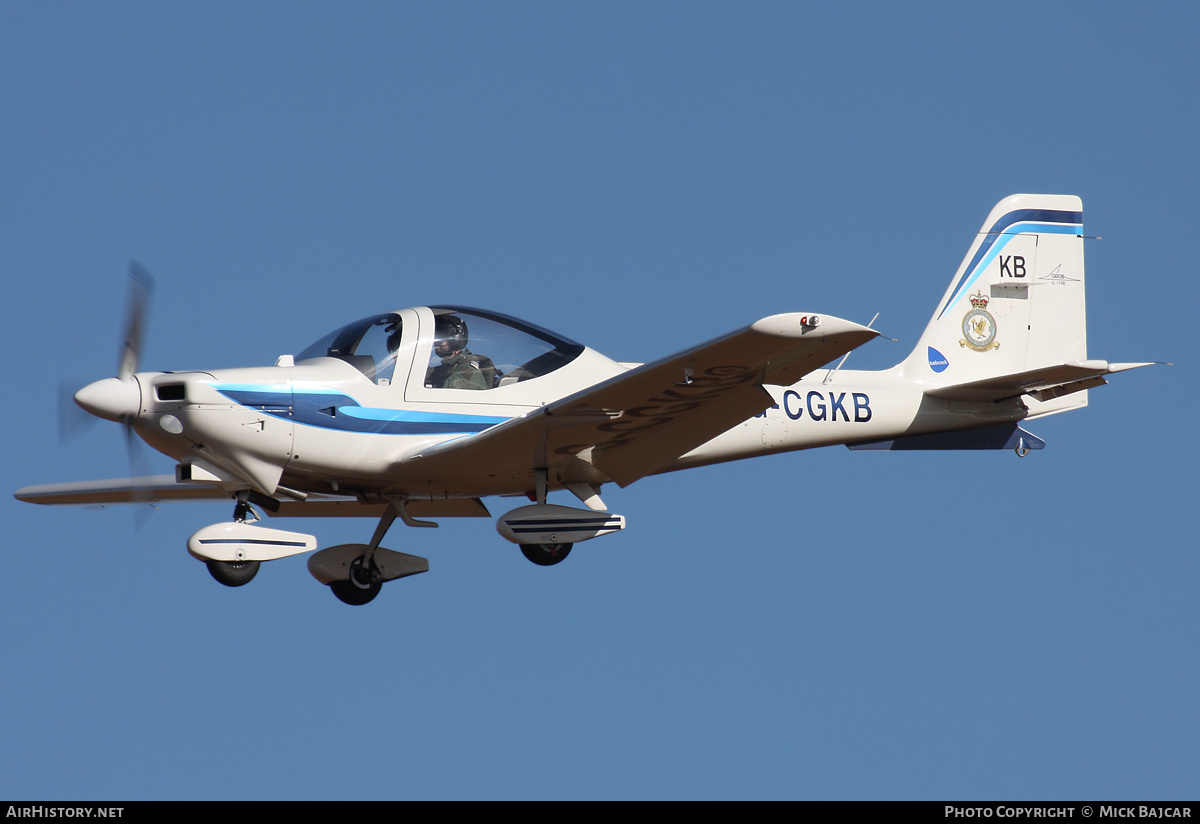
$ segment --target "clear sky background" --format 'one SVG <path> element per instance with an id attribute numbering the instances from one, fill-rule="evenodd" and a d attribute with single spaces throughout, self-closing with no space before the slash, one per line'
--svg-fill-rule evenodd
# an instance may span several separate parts
<path id="1" fill-rule="evenodd" d="M 4 486 L 120 476 L 129 470 L 120 427 L 102 422 L 64 445 L 56 434 L 56 387 L 115 375 L 129 259 L 142 261 L 158 280 L 141 369 L 267 365 L 354 318 L 407 306 L 457 302 L 493 308 L 552 328 L 619 360 L 652 360 L 779 311 L 813 311 L 869 322 L 887 334 L 851 356 L 848 367 L 886 368 L 907 355 L 992 205 L 1016 191 L 1081 195 L 1088 243 L 1089 355 L 1114 361 L 1171 360 L 1177 364 L 1116 376 L 1083 410 L 1029 425 L 1049 445 L 1041 452 L 852 453 L 838 446 L 646 479 L 604 498 L 629 520 L 627 532 L 583 544 L 559 567 L 535 568 L 485 520 L 446 521 L 438 531 L 394 528 L 384 545 L 430 558 L 430 573 L 389 585 L 369 607 L 347 608 L 309 576 L 302 558 L 269 563 L 245 589 L 224 589 L 184 549 L 192 531 L 231 516 L 227 504 L 165 504 L 137 530 L 132 509 L 41 508 L 4 498 L 0 798 L 869 798 L 1194 799 L 1200 796 L 1200 562 L 1191 523 L 1196 507 L 1196 139 L 1200 101 L 1196 10 L 1188 3 L 831 4 L 734 3 L 3 3 L 0 7 L 0 267 L 5 325 Z M 273 521 L 314 532 L 323 545 L 368 540 L 372 521 Z"/>

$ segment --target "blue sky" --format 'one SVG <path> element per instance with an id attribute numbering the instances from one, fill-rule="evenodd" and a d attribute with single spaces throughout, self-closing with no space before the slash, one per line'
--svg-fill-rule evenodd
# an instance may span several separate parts
<path id="1" fill-rule="evenodd" d="M 778 311 L 808 311 L 875 323 L 887 335 L 850 356 L 853 368 L 886 368 L 907 355 L 992 204 L 1017 191 L 1078 194 L 1084 201 L 1087 248 L 1090 357 L 1176 362 L 1115 377 L 1084 410 L 1029 425 L 1049 446 L 1021 461 L 1009 453 L 851 453 L 840 446 L 652 478 L 604 495 L 630 526 L 545 569 L 531 565 L 484 520 L 446 521 L 438 531 L 393 529 L 384 545 L 430 558 L 430 573 L 391 585 L 365 609 L 338 604 L 295 559 L 268 565 L 248 588 L 224 589 L 184 549 L 193 530 L 229 517 L 227 504 L 164 505 L 139 528 L 130 509 L 47 509 L 0 498 L 6 528 L 0 796 L 42 798 L 1194 798 L 1200 785 L 1200 726 L 1195 481 L 1194 263 L 1188 257 L 1197 218 L 1195 11 L 1187 4 L 607 4 L 7 3 L 0 7 L 0 254 L 8 359 L 2 421 L 5 486 L 121 476 L 129 467 L 119 427 L 100 423 L 66 445 L 56 435 L 56 387 L 114 375 L 129 259 L 138 258 L 158 279 L 142 369 L 180 369 L 267 364 L 352 319 L 405 306 L 464 302 L 527 318 L 622 360 L 652 360 Z M 374 524 L 346 519 L 310 523 L 322 545 L 367 540 Z"/>

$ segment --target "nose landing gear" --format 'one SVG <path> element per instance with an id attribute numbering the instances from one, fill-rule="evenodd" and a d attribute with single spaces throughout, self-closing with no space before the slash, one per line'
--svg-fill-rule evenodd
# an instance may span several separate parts
<path id="1" fill-rule="evenodd" d="M 213 578 L 220 583 L 229 587 L 238 587 L 249 583 L 258 573 L 260 566 L 260 561 L 242 561 L 228 562 L 213 560 L 207 560 L 206 565 Z"/>
<path id="2" fill-rule="evenodd" d="M 238 494 L 233 521 L 208 526 L 197 531 L 188 540 L 188 552 L 194 557 L 204 562 L 213 578 L 224 586 L 239 587 L 250 582 L 259 572 L 261 561 L 272 560 L 316 549 L 315 536 L 266 528 L 247 522 L 249 518 L 257 521 L 258 517 L 249 504 L 249 491 Z"/>

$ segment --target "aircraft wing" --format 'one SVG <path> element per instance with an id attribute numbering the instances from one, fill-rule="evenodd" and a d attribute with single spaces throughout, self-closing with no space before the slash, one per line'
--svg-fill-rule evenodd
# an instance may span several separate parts
<path id="1" fill-rule="evenodd" d="M 49 505 L 102 505 L 122 503 L 156 503 L 166 501 L 191 500 L 230 500 L 230 495 L 215 486 L 206 484 L 178 483 L 172 474 L 27 486 L 13 494 L 20 501 Z"/>
<path id="2" fill-rule="evenodd" d="M 18 500 L 45 505 L 67 505 L 154 504 L 163 502 L 209 500 L 231 501 L 231 495 L 213 484 L 178 482 L 174 475 L 147 476 L 27 486 L 13 494 Z M 364 503 L 351 495 L 310 494 L 305 501 L 283 499 L 276 509 L 262 507 L 270 515 L 282 517 L 380 517 L 389 506 L 385 503 Z M 484 504 L 476 498 L 408 502 L 408 511 L 414 517 L 487 517 L 489 513 Z"/>
<path id="3" fill-rule="evenodd" d="M 436 487 L 453 490 L 462 482 L 466 466 L 472 477 L 510 477 L 519 472 L 531 478 L 533 468 L 555 468 L 551 476 L 587 478 L 588 467 L 568 466 L 578 460 L 623 486 L 663 468 L 673 460 L 771 406 L 774 401 L 762 385 L 788 385 L 873 338 L 879 333 L 858 324 L 832 317 L 823 317 L 814 325 L 811 317 L 795 313 L 770 316 L 742 329 L 655 362 L 644 365 L 473 436 L 443 443 L 402 459 L 405 466 Z"/>

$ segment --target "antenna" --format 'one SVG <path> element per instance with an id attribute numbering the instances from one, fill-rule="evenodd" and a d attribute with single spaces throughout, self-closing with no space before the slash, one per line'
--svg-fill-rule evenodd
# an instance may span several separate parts
<path id="1" fill-rule="evenodd" d="M 847 352 L 833 369 L 829 370 L 822 381 L 822 385 L 828 384 L 834 375 L 844 364 L 849 356 L 850 352 Z M 879 316 L 880 312 L 876 312 L 874 316 L 866 326 L 866 328 L 870 329 Z"/>

